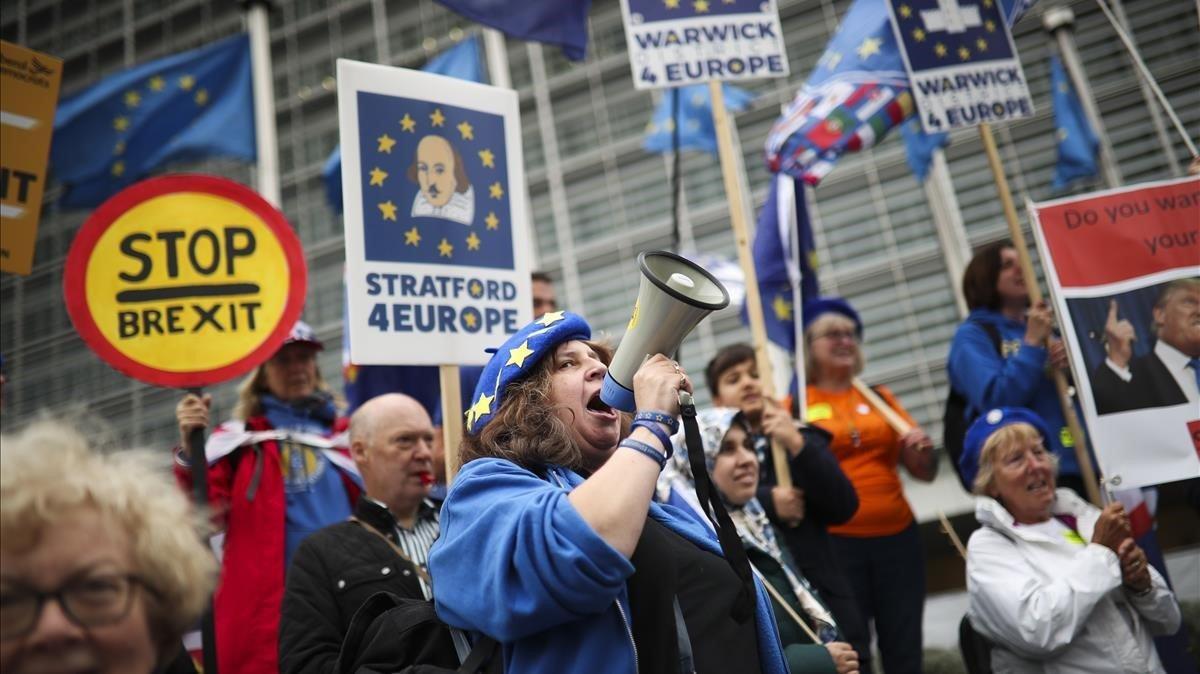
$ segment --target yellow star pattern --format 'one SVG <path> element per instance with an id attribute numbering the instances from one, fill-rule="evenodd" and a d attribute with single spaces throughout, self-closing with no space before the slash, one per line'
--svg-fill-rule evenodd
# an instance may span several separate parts
<path id="1" fill-rule="evenodd" d="M 399 122 L 404 132 L 415 133 L 416 121 L 406 112 L 404 116 Z"/>
<path id="2" fill-rule="evenodd" d="M 484 221 L 488 230 L 495 230 L 498 228 L 499 220 L 494 212 L 489 212 Z"/>
<path id="3" fill-rule="evenodd" d="M 873 37 L 867 37 L 863 41 L 856 50 L 860 58 L 865 59 L 872 55 L 880 52 L 881 40 Z"/>
<path id="4" fill-rule="evenodd" d="M 984 22 L 984 27 L 987 32 L 995 32 L 996 28 L 995 22 L 989 19 Z"/>
<path id="5" fill-rule="evenodd" d="M 154 76 L 149 80 L 148 84 L 149 88 L 153 91 L 158 92 L 162 91 L 165 87 L 166 81 L 160 76 Z"/>
<path id="6" fill-rule="evenodd" d="M 490 407 L 495 396 L 489 396 L 482 393 L 479 399 L 467 412 L 467 422 L 468 428 L 472 427 L 478 419 L 490 413 Z"/>
<path id="7" fill-rule="evenodd" d="M 196 104 L 203 106 L 208 102 L 209 98 L 207 91 L 204 89 L 199 89 L 195 95 L 194 99 Z"/>
<path id="8" fill-rule="evenodd" d="M 474 140 L 473 128 L 467 121 L 463 121 L 456 127 L 460 133 L 463 140 Z"/>
<path id="9" fill-rule="evenodd" d="M 782 322 L 791 320 L 792 312 L 792 305 L 780 295 L 776 295 L 773 301 L 772 306 L 776 319 Z"/>
<path id="10" fill-rule="evenodd" d="M 383 220 L 397 221 L 396 212 L 397 212 L 395 204 L 391 200 L 377 204 L 382 214 Z"/>
<path id="11" fill-rule="evenodd" d="M 453 245 L 449 243 L 447 239 L 443 238 L 438 246 L 439 255 L 443 257 L 452 257 Z"/>
<path id="12" fill-rule="evenodd" d="M 912 13 L 911 8 L 905 4 L 903 4 L 898 7 L 899 16 L 906 19 L 911 17 Z"/>
<path id="13" fill-rule="evenodd" d="M 980 53 L 987 51 L 988 45 L 987 41 L 983 38 L 978 38 L 975 44 L 977 49 Z"/>
<path id="14" fill-rule="evenodd" d="M 966 46 L 960 46 L 957 51 L 958 56 L 964 61 L 969 60 L 971 54 L 969 50 Z"/>
<path id="15" fill-rule="evenodd" d="M 123 175 L 125 169 L 123 161 L 119 160 L 113 163 L 111 170 L 112 176 L 119 177 Z"/>
<path id="16" fill-rule="evenodd" d="M 374 167 L 370 172 L 370 186 L 383 186 L 384 182 L 388 176 L 388 173 L 382 170 L 378 167 Z"/>
<path id="17" fill-rule="evenodd" d="M 125 93 L 124 97 L 124 101 L 127 107 L 132 108 L 137 108 L 141 101 L 141 97 L 137 91 L 132 91 L 132 90 Z"/>
<path id="18" fill-rule="evenodd" d="M 709 4 L 708 0 L 695 0 L 693 3 L 693 7 L 697 13 L 705 13 L 709 11 Z"/>
<path id="19" fill-rule="evenodd" d="M 481 242 L 477 235 L 473 232 L 467 237 L 466 241 L 468 246 L 468 250 L 479 250 Z"/>
<path id="20" fill-rule="evenodd" d="M 483 292 L 483 288 L 481 283 L 477 280 L 474 280 L 469 286 L 469 290 L 470 294 L 474 297 L 481 297 Z"/>
<path id="21" fill-rule="evenodd" d="M 433 127 L 440 127 L 444 126 L 445 118 L 439 107 L 430 114 L 431 123 Z"/>
<path id="22" fill-rule="evenodd" d="M 664 0 L 664 5 L 666 9 L 677 9 L 679 6 L 679 0 Z"/>
<path id="23" fill-rule="evenodd" d="M 124 141 L 119 141 L 114 145 L 113 155 L 119 155 L 123 154 L 126 148 L 126 145 Z"/>
<path id="24" fill-rule="evenodd" d="M 472 313 L 463 313 L 462 319 L 467 328 L 471 329 L 475 328 L 478 320 L 476 314 Z"/>
<path id="25" fill-rule="evenodd" d="M 535 352 L 528 346 L 529 342 L 526 340 L 511 350 L 507 361 L 505 365 L 515 365 L 519 368 L 522 368 L 525 360 Z"/>
<path id="26" fill-rule="evenodd" d="M 495 158 L 493 153 L 489 149 L 485 149 L 478 152 L 481 161 L 483 166 L 489 168 L 495 168 L 494 161 Z"/>
<path id="27" fill-rule="evenodd" d="M 378 144 L 377 151 L 390 154 L 394 145 L 397 142 L 385 133 L 378 138 L 377 139 Z"/>
<path id="28" fill-rule="evenodd" d="M 404 233 L 405 239 L 405 245 L 418 246 L 421 240 L 421 237 L 417 228 L 415 226 Z"/>
<path id="29" fill-rule="evenodd" d="M 544 326 L 549 326 L 559 321 L 564 319 L 564 311 L 546 312 L 541 318 L 535 322 Z"/>
<path id="30" fill-rule="evenodd" d="M 113 120 L 113 128 L 117 131 L 124 131 L 128 129 L 130 124 L 129 118 L 123 116 L 119 116 Z"/>
<path id="31" fill-rule="evenodd" d="M 922 42 L 926 39 L 926 34 L 923 29 L 917 28 L 912 33 L 913 38 L 918 42 Z"/>
<path id="32" fill-rule="evenodd" d="M 489 197 L 496 199 L 500 199 L 503 197 L 504 191 L 500 183 L 498 181 L 489 186 Z"/>
<path id="33" fill-rule="evenodd" d="M 994 5 L 993 0 L 983 0 L 982 5 L 986 8 L 990 8 Z"/>
<path id="34" fill-rule="evenodd" d="M 180 88 L 186 91 L 191 90 L 195 84 L 195 78 L 190 75 L 185 75 L 179 79 L 179 84 Z"/>
<path id="35" fill-rule="evenodd" d="M 935 54 L 940 58 L 943 57 L 947 54 L 947 48 L 944 44 L 939 42 L 935 44 L 934 49 Z"/>

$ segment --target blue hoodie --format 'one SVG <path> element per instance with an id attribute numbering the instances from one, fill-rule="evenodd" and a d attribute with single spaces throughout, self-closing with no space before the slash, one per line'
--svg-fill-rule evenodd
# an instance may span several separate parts
<path id="1" fill-rule="evenodd" d="M 1080 475 L 1073 443 L 1063 444 L 1070 436 L 1053 379 L 1046 372 L 1048 349 L 1024 343 L 1026 325 L 991 309 L 974 309 L 958 328 L 951 344 L 947 365 L 950 384 L 968 400 L 970 407 L 969 414 L 977 414 L 994 407 L 1023 407 L 1033 410 L 1045 421 L 1051 432 L 1050 448 L 1059 459 L 1059 474 Z M 988 335 L 979 323 L 989 323 L 995 326 L 1001 338 L 1001 354 L 997 353 Z M 1082 423 L 1082 413 L 1076 405 L 1076 412 Z"/>
<path id="2" fill-rule="evenodd" d="M 563 672 L 609 674 L 636 671 L 626 581 L 635 570 L 631 562 L 590 528 L 567 498 L 569 491 L 583 482 L 583 477 L 563 468 L 551 467 L 549 482 L 507 460 L 481 459 L 468 463 L 454 480 L 441 512 L 441 535 L 431 550 L 430 565 L 438 616 L 452 626 L 487 634 L 503 643 L 506 672 L 559 674 Z M 756 614 L 760 659 L 765 673 L 783 674 L 787 671 L 767 597 L 756 580 Z M 706 530 L 676 509 L 651 503 L 648 515 L 701 548 L 720 555 L 720 547 Z"/>

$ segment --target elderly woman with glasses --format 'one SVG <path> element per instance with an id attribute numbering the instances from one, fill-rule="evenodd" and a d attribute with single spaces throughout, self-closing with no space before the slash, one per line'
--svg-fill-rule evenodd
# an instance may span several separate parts
<path id="1" fill-rule="evenodd" d="M 450 487 L 441 515 L 441 535 L 431 551 L 430 566 L 438 615 L 452 626 L 487 635 L 501 642 L 506 672 L 588 673 L 679 672 L 690 659 L 690 672 L 786 672 L 774 619 L 762 589 L 729 565 L 713 537 L 689 515 L 651 502 L 657 478 L 671 455 L 670 433 L 675 431 L 679 390 L 691 390 L 691 381 L 678 365 L 659 353 L 644 362 L 633 378 L 637 413 L 624 440 L 622 415 L 602 402 L 599 395 L 611 352 L 591 339 L 590 327 L 579 315 L 552 311 L 510 337 L 486 365 L 474 393 L 461 453 L 465 465 Z"/>
<path id="2" fill-rule="evenodd" d="M 876 387 L 878 395 L 913 428 L 901 436 L 851 383 L 865 365 L 860 347 L 863 333 L 863 321 L 849 303 L 839 298 L 821 298 L 804 306 L 807 377 L 807 422 L 832 433 L 831 450 L 858 493 L 859 509 L 847 523 L 828 527 L 835 551 L 845 570 L 863 619 L 873 623 L 885 672 L 914 672 L 922 670 L 922 617 L 925 595 L 924 561 L 917 524 L 903 491 L 897 468 L 901 463 L 917 480 L 932 481 L 937 469 L 931 441 L 885 387 Z"/>
<path id="3" fill-rule="evenodd" d="M 85 671 L 100 674 L 151 674 L 180 654 L 182 634 L 199 618 L 215 580 L 216 560 L 200 539 L 206 527 L 153 456 L 140 452 L 95 453 L 81 434 L 59 423 L 42 420 L 15 436 L 4 436 L 0 456 L 0 670 L 8 674 Z"/>
<path id="4" fill-rule="evenodd" d="M 1047 445 L 1050 431 L 1040 416 L 1025 408 L 997 408 L 986 412 L 968 428 L 959 470 L 970 479 L 976 496 L 976 516 L 981 526 L 969 540 L 967 560 L 969 603 L 968 616 L 973 627 L 993 644 L 990 661 L 995 672 L 1091 673 L 1165 672 L 1154 646 L 1153 636 L 1171 634 L 1180 628 L 1181 613 L 1172 592 L 1132 538 L 1129 520 L 1120 502 L 1099 510 L 1068 489 L 1056 489 L 1057 460 Z"/>

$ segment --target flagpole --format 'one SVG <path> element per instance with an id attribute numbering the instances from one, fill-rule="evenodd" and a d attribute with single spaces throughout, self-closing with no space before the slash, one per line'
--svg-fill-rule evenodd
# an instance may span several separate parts
<path id="1" fill-rule="evenodd" d="M 1099 151 L 1100 165 L 1105 184 L 1109 189 L 1122 186 L 1123 180 L 1115 161 L 1115 156 L 1082 66 L 1073 35 L 1074 14 L 1069 7 L 1052 7 L 1045 11 L 1042 18 L 1044 28 L 1056 41 L 1063 64 L 1080 101 L 1089 124 L 1095 132 L 1100 144 Z"/>
<path id="2" fill-rule="evenodd" d="M 278 146 L 275 121 L 274 82 L 272 73 L 269 28 L 270 0 L 244 0 L 247 32 L 250 38 L 257 159 L 256 184 L 261 196 L 276 207 L 281 207 L 281 196 L 278 163 Z"/>
<path id="3" fill-rule="evenodd" d="M 788 194 L 781 197 L 778 189 L 776 193 L 778 198 L 790 199 L 790 207 L 784 210 L 791 213 L 792 217 L 787 223 L 791 267 L 789 275 L 791 282 L 793 302 L 793 366 L 797 383 L 796 401 L 797 405 L 797 419 L 803 424 L 807 419 L 806 366 L 803 336 L 803 268 L 800 262 L 800 250 L 802 246 L 798 225 L 800 215 L 798 211 L 801 200 L 796 198 L 796 180 L 787 180 L 789 190 Z M 775 180 L 785 180 L 777 174 Z M 809 199 L 804 199 L 805 209 Z"/>
<path id="4" fill-rule="evenodd" d="M 1043 296 L 1032 263 L 1028 248 L 1018 217 L 990 124 L 985 122 L 979 125 L 979 131 L 1002 205 L 1012 242 L 1018 254 L 1023 276 L 1026 280 L 1030 301 L 1035 304 L 1043 300 Z M 1053 368 L 1053 376 L 1062 410 L 1074 443 L 1074 449 L 1089 500 L 1097 506 L 1101 503 L 1095 471 L 1088 453 L 1086 435 L 1075 411 L 1065 374 L 1057 368 Z"/>
<path id="5" fill-rule="evenodd" d="M 943 150 L 939 148 L 932 152 L 929 171 L 923 186 L 945 262 L 957 309 L 961 317 L 965 317 L 968 311 L 961 283 L 971 252 L 955 191 Z"/>
<path id="6" fill-rule="evenodd" d="M 712 79 L 708 83 L 723 179 L 738 256 L 745 278 L 745 304 L 750 324 L 759 377 L 764 397 L 776 399 L 775 385 L 768 352 L 765 322 L 762 312 L 761 297 L 750 249 L 747 216 L 746 195 L 742 188 L 742 177 L 738 175 L 738 167 L 741 163 L 732 132 L 732 124 L 725 106 L 721 82 Z M 793 485 L 786 451 L 779 442 L 772 441 L 772 456 L 778 485 L 788 489 Z"/>

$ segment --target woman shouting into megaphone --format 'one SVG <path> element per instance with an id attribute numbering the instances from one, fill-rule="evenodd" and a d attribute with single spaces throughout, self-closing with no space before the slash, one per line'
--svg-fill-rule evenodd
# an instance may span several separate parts
<path id="1" fill-rule="evenodd" d="M 432 549 L 430 565 L 438 614 L 446 623 L 494 638 L 503 644 L 506 672 L 680 672 L 682 663 L 698 672 L 786 672 L 772 614 L 761 590 L 739 611 L 743 585 L 707 531 L 687 514 L 651 502 L 657 478 L 670 453 L 670 435 L 677 429 L 679 391 L 691 391 L 691 381 L 675 362 L 660 354 L 647 359 L 633 377 L 636 410 L 628 437 L 622 440 L 625 417 L 602 402 L 599 393 L 612 353 L 605 345 L 592 341 L 589 325 L 578 315 L 552 311 L 515 334 L 491 357 L 474 392 L 461 453 L 465 465 L 451 486 L 441 513 L 441 537 Z"/>

